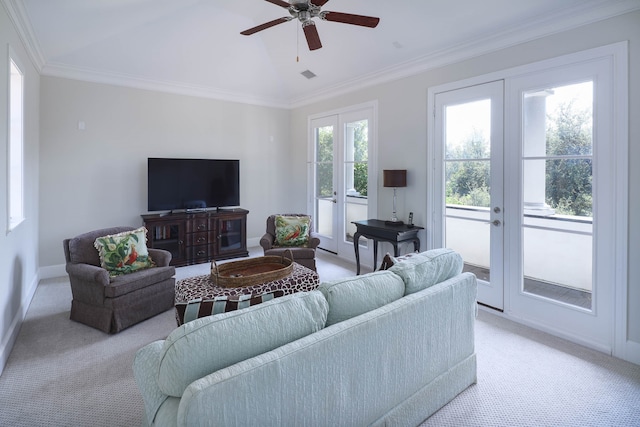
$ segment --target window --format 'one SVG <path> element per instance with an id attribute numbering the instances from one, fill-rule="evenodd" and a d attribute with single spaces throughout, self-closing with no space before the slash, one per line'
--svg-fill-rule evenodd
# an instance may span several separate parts
<path id="1" fill-rule="evenodd" d="M 9 118 L 8 169 L 8 198 L 7 202 L 8 208 L 8 232 L 17 227 L 24 219 L 24 161 L 23 157 L 24 137 L 24 73 L 9 53 Z"/>

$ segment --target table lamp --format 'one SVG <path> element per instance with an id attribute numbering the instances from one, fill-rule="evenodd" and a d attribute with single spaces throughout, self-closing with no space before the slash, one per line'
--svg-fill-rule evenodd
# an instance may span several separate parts
<path id="1" fill-rule="evenodd" d="M 390 225 L 402 225 L 403 221 L 398 220 L 396 213 L 396 189 L 399 187 L 406 187 L 406 178 L 407 170 L 383 170 L 383 187 L 392 187 L 394 192 L 393 199 L 393 212 L 391 220 L 385 222 L 385 224 Z"/>

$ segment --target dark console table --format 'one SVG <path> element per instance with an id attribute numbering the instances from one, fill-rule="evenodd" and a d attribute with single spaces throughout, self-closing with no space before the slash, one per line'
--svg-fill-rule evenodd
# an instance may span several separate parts
<path id="1" fill-rule="evenodd" d="M 373 251 L 374 249 L 374 271 L 377 264 L 377 247 L 379 241 L 385 241 L 391 243 L 394 248 L 394 256 L 398 257 L 398 244 L 409 241 L 413 242 L 415 251 L 420 251 L 420 241 L 417 235 L 419 231 L 425 227 L 402 225 L 387 225 L 384 220 L 371 219 L 360 221 L 353 221 L 357 229 L 353 237 L 358 276 L 360 273 L 359 247 L 358 241 L 361 235 L 374 241 Z"/>

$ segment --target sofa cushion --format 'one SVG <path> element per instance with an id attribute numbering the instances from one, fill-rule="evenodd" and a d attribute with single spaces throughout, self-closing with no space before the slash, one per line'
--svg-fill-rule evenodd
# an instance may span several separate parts
<path id="1" fill-rule="evenodd" d="M 318 289 L 322 292 L 329 304 L 329 312 L 327 318 L 327 326 L 343 321 L 380 307 L 404 296 L 405 286 L 401 278 L 395 274 L 385 271 L 378 271 L 373 273 L 322 283 Z"/>
<path id="2" fill-rule="evenodd" d="M 283 256 L 288 259 L 293 257 L 294 262 L 299 259 L 315 259 L 315 249 L 307 247 L 297 247 L 292 249 L 288 247 L 275 247 L 271 249 L 264 250 L 264 256 Z"/>
<path id="3" fill-rule="evenodd" d="M 130 274 L 116 276 L 110 278 L 110 283 L 104 287 L 104 296 L 107 298 L 115 298 L 138 290 L 149 286 L 153 286 L 160 282 L 169 279 L 175 275 L 175 266 L 167 266 L 165 267 L 156 267 L 139 270 Z"/>
<path id="4" fill-rule="evenodd" d="M 219 296 L 212 299 L 204 299 L 200 298 L 185 302 L 175 303 L 176 317 L 178 326 L 198 318 L 209 316 L 246 308 L 271 300 L 275 298 L 284 296 L 284 290 L 275 290 L 275 291 L 254 295 Z"/>
<path id="5" fill-rule="evenodd" d="M 145 227 L 140 228 L 115 234 L 103 236 L 96 238 L 94 245 L 99 253 L 101 267 L 109 271 L 109 275 L 113 277 L 154 266 L 155 265 L 148 252 L 146 242 L 146 235 L 147 231 Z"/>
<path id="6" fill-rule="evenodd" d="M 463 266 L 463 261 L 461 255 L 451 249 L 443 248 L 410 255 L 412 256 L 401 259 L 396 259 L 397 262 L 386 271 L 392 272 L 400 276 L 404 282 L 406 295 L 425 289 L 437 283 L 441 282 L 461 273 Z"/>
<path id="7" fill-rule="evenodd" d="M 322 329 L 327 321 L 328 304 L 320 291 L 313 291 L 305 293 L 295 293 L 244 309 L 198 319 L 184 324 L 173 331 L 165 340 L 158 370 L 158 385 L 164 393 L 171 396 L 180 397 L 188 385 L 194 381 L 218 370 L 269 351 Z"/>
<path id="8" fill-rule="evenodd" d="M 275 244 L 278 246 L 303 246 L 308 243 L 310 234 L 310 218 L 307 216 L 291 216 L 277 215 L 275 218 Z"/>

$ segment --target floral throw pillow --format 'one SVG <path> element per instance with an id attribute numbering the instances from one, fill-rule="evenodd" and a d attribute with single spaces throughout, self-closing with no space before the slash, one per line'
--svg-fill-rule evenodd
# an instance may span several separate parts
<path id="1" fill-rule="evenodd" d="M 106 236 L 100 237 L 95 240 L 94 245 L 99 253 L 102 268 L 106 269 L 111 277 L 129 273 L 142 269 L 155 266 L 155 264 L 149 255 L 146 243 L 146 227 L 137 228 L 139 229 Z"/>
<path id="2" fill-rule="evenodd" d="M 307 244 L 309 240 L 310 230 L 310 218 L 306 216 L 285 216 L 279 215 L 275 217 L 275 229 L 276 233 L 275 244 L 279 246 L 303 246 Z"/>

